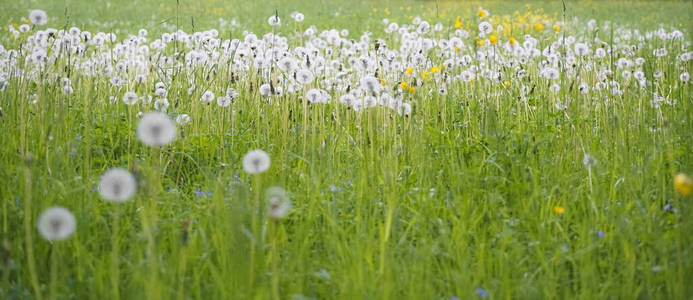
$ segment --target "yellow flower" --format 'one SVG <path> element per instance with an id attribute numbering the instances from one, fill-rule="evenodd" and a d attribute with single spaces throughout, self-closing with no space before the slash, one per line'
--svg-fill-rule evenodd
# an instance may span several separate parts
<path id="1" fill-rule="evenodd" d="M 408 67 L 406 70 L 406 74 L 411 75 L 413 72 L 413 67 Z"/>
<path id="2" fill-rule="evenodd" d="M 493 45 L 494 45 L 498 42 L 498 38 L 494 35 L 490 35 L 489 38 L 490 43 Z"/>
<path id="3" fill-rule="evenodd" d="M 482 39 L 477 39 L 476 42 L 478 46 L 483 46 L 485 45 L 485 41 Z"/>
<path id="4" fill-rule="evenodd" d="M 481 9 L 479 9 L 477 13 L 477 14 L 479 17 L 480 18 L 484 18 L 487 14 L 487 12 L 485 10 Z"/>
<path id="5" fill-rule="evenodd" d="M 545 27 L 544 26 L 544 25 L 540 23 L 536 23 L 535 26 L 534 26 L 537 31 L 543 31 Z"/>
<path id="6" fill-rule="evenodd" d="M 406 90 L 408 87 L 408 83 L 406 82 L 401 82 L 401 84 L 400 85 L 402 90 Z"/>
<path id="7" fill-rule="evenodd" d="M 373 12 L 377 12 L 378 10 L 378 8 L 373 8 Z"/>
<path id="8" fill-rule="evenodd" d="M 428 79 L 426 78 L 430 77 L 430 73 L 428 72 L 424 72 L 421 77 L 423 78 L 421 79 Z"/>
<path id="9" fill-rule="evenodd" d="M 683 173 L 680 173 L 674 176 L 674 189 L 683 196 L 685 197 L 689 195 L 693 192 L 693 181 L 690 177 Z"/>
<path id="10" fill-rule="evenodd" d="M 438 73 L 440 70 L 440 68 L 436 66 L 433 66 L 430 71 L 432 72 L 430 73 Z"/>
<path id="11" fill-rule="evenodd" d="M 455 26 L 456 29 L 460 29 L 462 26 L 462 21 L 461 17 L 458 16 L 456 19 Z"/>
<path id="12" fill-rule="evenodd" d="M 555 32 L 556 32 L 560 31 L 561 27 L 559 25 L 555 25 L 553 28 Z"/>
<path id="13" fill-rule="evenodd" d="M 381 79 L 380 83 L 381 83 L 382 86 L 386 86 L 386 84 L 385 80 Z"/>
<path id="14" fill-rule="evenodd" d="M 455 46 L 454 50 L 456 53 L 460 51 L 460 47 L 459 46 Z"/>
<path id="15" fill-rule="evenodd" d="M 415 89 L 413 86 L 409 88 L 409 92 L 410 94 L 414 94 L 415 93 Z"/>
<path id="16" fill-rule="evenodd" d="M 504 81 L 504 85 L 507 87 L 510 87 L 511 86 L 511 82 L 509 80 L 505 80 L 507 81 Z"/>
<path id="17" fill-rule="evenodd" d="M 554 213 L 559 214 L 564 214 L 565 210 L 565 208 L 561 206 L 554 206 L 553 209 Z"/>
<path id="18" fill-rule="evenodd" d="M 510 37 L 509 39 L 509 43 L 510 45 L 514 45 L 516 41 L 514 37 Z"/>

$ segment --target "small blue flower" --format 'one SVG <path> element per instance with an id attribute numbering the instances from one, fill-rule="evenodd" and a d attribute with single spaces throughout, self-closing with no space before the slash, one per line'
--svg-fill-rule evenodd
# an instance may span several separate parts
<path id="1" fill-rule="evenodd" d="M 664 206 L 663 210 L 664 208 L 664 211 L 668 211 L 671 207 L 672 206 L 668 203 Z"/>
<path id="2" fill-rule="evenodd" d="M 203 196 L 203 192 L 200 190 L 196 190 L 195 192 L 196 196 L 201 197 L 199 196 Z"/>
<path id="3" fill-rule="evenodd" d="M 212 195 L 212 192 L 206 192 L 205 195 L 209 197 L 210 196 Z"/>
<path id="4" fill-rule="evenodd" d="M 599 230 L 598 235 L 600 238 L 604 238 L 605 236 L 605 235 L 601 230 L 600 232 Z"/>
<path id="5" fill-rule="evenodd" d="M 238 173 L 235 173 L 234 176 L 234 178 L 238 179 L 240 177 Z"/>
<path id="6" fill-rule="evenodd" d="M 97 191 L 98 187 L 96 186 L 94 186 L 91 190 L 92 193 Z"/>
<path id="7" fill-rule="evenodd" d="M 480 297 L 480 298 L 484 299 L 488 297 L 488 293 L 483 289 L 482 288 L 478 288 L 477 287 L 476 292 Z"/>

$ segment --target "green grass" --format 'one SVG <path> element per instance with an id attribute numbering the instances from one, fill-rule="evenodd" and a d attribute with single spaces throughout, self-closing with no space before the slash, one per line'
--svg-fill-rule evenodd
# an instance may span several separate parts
<path id="1" fill-rule="evenodd" d="M 476 9 L 482 6 L 494 15 L 507 15 L 516 11 L 525 12 L 528 7 L 533 11 L 540 10 L 551 17 L 560 18 L 562 13 L 562 1 L 465 1 L 461 3 L 454 1 L 411 1 L 323 0 L 309 1 L 287 0 L 250 1 L 234 0 L 177 1 L 173 0 L 163 1 L 136 0 L 132 1 L 74 0 L 70 1 L 53 1 L 49 3 L 31 3 L 27 1 L 9 1 L 1 5 L 0 22 L 9 21 L 18 25 L 22 17 L 26 18 L 31 9 L 43 9 L 50 12 L 52 26 L 59 27 L 67 25 L 95 31 L 103 30 L 134 33 L 141 28 L 146 28 L 153 33 L 165 32 L 177 27 L 189 32 L 216 28 L 225 37 L 229 34 L 240 36 L 243 30 L 262 32 L 268 31 L 267 18 L 276 12 L 287 18 L 292 11 L 300 11 L 307 16 L 305 23 L 338 28 L 344 28 L 357 32 L 368 30 L 381 34 L 380 23 L 383 18 L 402 23 L 417 15 L 431 21 L 454 22 L 454 17 L 475 18 Z M 691 28 L 690 16 L 693 11 L 693 4 L 689 1 L 577 1 L 567 0 L 566 4 L 568 9 L 566 17 L 593 18 L 601 21 L 605 20 L 653 28 L 660 24 L 676 26 L 680 28 Z M 241 27 L 230 27 L 231 19 L 236 19 Z M 220 27 L 220 17 L 230 24 Z M 385 7 L 389 9 L 390 15 L 384 12 Z"/>
<path id="2" fill-rule="evenodd" d="M 272 279 L 277 278 L 282 299 L 477 299 L 480 287 L 493 299 L 690 299 L 693 295 L 692 197 L 681 197 L 671 188 L 674 173 L 693 173 L 693 101 L 690 82 L 675 89 L 677 104 L 651 109 L 652 91 L 630 88 L 611 105 L 591 105 L 593 99 L 564 82 L 559 95 L 550 93 L 546 84 L 538 85 L 527 105 L 515 100 L 521 83 L 513 81 L 511 87 L 480 80 L 474 84 L 453 83 L 447 95 L 427 94 L 425 85 L 411 98 L 415 110 L 409 118 L 379 107 L 358 114 L 335 103 L 305 107 L 296 94 L 265 105 L 257 91 L 261 78 L 231 82 L 223 65 L 211 80 L 201 70 L 176 77 L 169 92 L 170 114 L 189 113 L 193 122 L 180 127 L 177 141 L 157 152 L 140 143 L 135 133 L 138 113 L 152 108 L 108 103 L 109 95 L 123 96 L 106 81 L 84 76 L 73 76 L 74 95 L 65 96 L 51 73 L 65 76 L 64 61 L 51 66 L 40 83 L 14 78 L 0 97 L 0 189 L 2 231 L 0 299 L 30 299 L 52 297 L 59 299 L 117 298 L 130 299 L 272 299 Z M 276 1 L 261 2 L 181 1 L 178 11 L 180 27 L 191 33 L 193 16 L 196 30 L 216 27 L 216 18 L 237 18 L 242 26 L 231 31 L 220 28 L 221 36 L 240 37 L 243 28 L 261 34 L 271 29 L 265 23 L 276 8 L 285 16 L 294 9 L 306 14 L 305 26 L 348 28 L 356 39 L 364 29 L 381 34 L 382 9 L 390 7 L 392 20 L 408 21 L 410 15 L 452 23 L 457 15 L 471 19 L 480 4 L 459 4 L 428 2 Z M 169 30 L 162 24 L 175 25 L 177 3 L 114 1 L 109 11 L 101 1 L 76 1 L 68 3 L 0 3 L 0 20 L 17 20 L 35 7 L 47 10 L 54 28 L 66 23 L 93 31 L 117 29 L 132 33 L 145 26 L 152 34 Z M 692 2 L 569 2 L 568 18 L 608 20 L 646 30 L 656 29 L 659 23 L 680 28 L 690 42 Z M 102 173 L 111 166 L 129 168 L 141 181 L 135 200 L 120 205 L 104 202 L 94 190 Z M 77 231 L 69 240 L 49 244 L 34 230 L 39 213 L 53 204 L 70 208 L 77 220 Z M 263 221 L 261 228 L 252 228 L 252 209 L 263 190 L 276 184 L 289 190 L 294 208 L 281 222 Z M 220 93 L 233 85 L 242 95 L 227 109 L 199 103 L 199 92 L 188 97 L 186 85 L 190 81 Z M 253 149 L 264 149 L 272 158 L 270 170 L 260 175 L 247 175 L 240 166 L 243 155 Z M 677 74 L 678 67 L 666 59 L 653 59 L 651 44 L 637 52 L 666 74 Z M 511 14 L 516 10 L 525 11 L 524 4 L 495 2 L 483 5 L 493 14 Z M 542 8 L 549 18 L 560 18 L 561 2 L 532 2 L 532 9 Z M 16 49 L 21 42 L 2 30 L 0 42 L 6 48 Z M 569 97 L 573 99 L 565 112 L 555 110 L 553 103 Z M 140 96 L 153 93 L 153 82 L 134 89 Z M 659 92 L 678 81 L 678 75 L 660 81 Z M 35 260 L 37 287 L 32 286 L 29 256 Z M 598 161 L 590 171 L 582 162 L 585 153 Z M 40 98 L 38 106 L 25 101 L 35 92 Z M 554 206 L 564 206 L 565 214 L 554 214 Z M 600 32 L 601 39 L 609 41 L 609 33 Z M 291 23 L 280 30 L 292 33 Z M 257 249 L 251 257 L 251 240 Z"/>

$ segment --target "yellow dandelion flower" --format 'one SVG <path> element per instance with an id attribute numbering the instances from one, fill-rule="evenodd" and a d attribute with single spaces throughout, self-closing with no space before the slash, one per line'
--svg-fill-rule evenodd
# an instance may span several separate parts
<path id="1" fill-rule="evenodd" d="M 507 81 L 504 81 L 504 85 L 507 87 L 510 87 L 511 86 L 511 82 L 509 80 L 505 80 Z"/>
<path id="2" fill-rule="evenodd" d="M 509 39 L 509 43 L 510 45 L 514 45 L 516 41 L 514 37 L 510 37 Z"/>
<path id="3" fill-rule="evenodd" d="M 413 72 L 413 67 L 408 67 L 406 70 L 406 74 L 411 75 Z"/>
<path id="4" fill-rule="evenodd" d="M 462 26 L 462 21 L 461 17 L 458 16 L 456 19 L 455 26 L 456 29 L 460 29 Z"/>
<path id="5" fill-rule="evenodd" d="M 386 86 L 386 84 L 385 80 L 381 79 L 380 82 L 382 86 Z"/>
<path id="6" fill-rule="evenodd" d="M 559 32 L 561 28 L 559 25 L 555 25 L 553 28 L 555 32 Z"/>
<path id="7" fill-rule="evenodd" d="M 483 46 L 485 45 L 485 41 L 481 39 L 477 39 L 476 42 L 477 45 L 479 46 Z"/>
<path id="8" fill-rule="evenodd" d="M 455 46 L 454 50 L 456 53 L 460 51 L 460 47 L 459 46 Z"/>
<path id="9" fill-rule="evenodd" d="M 477 15 L 480 17 L 478 18 L 483 18 L 487 15 L 487 11 L 482 9 L 479 9 L 477 13 Z"/>
<path id="10" fill-rule="evenodd" d="M 407 90 L 408 86 L 408 83 L 406 82 L 401 82 L 400 86 L 402 90 Z"/>
<path id="11" fill-rule="evenodd" d="M 554 213 L 559 214 L 564 214 L 565 210 L 566 209 L 562 206 L 554 206 L 553 209 Z"/>
<path id="12" fill-rule="evenodd" d="M 488 38 L 491 44 L 494 45 L 498 42 L 498 38 L 494 35 L 490 35 L 489 38 Z"/>
<path id="13" fill-rule="evenodd" d="M 378 11 L 378 8 L 373 8 L 373 11 L 374 13 Z"/>
<path id="14" fill-rule="evenodd" d="M 412 94 L 414 94 L 416 90 L 415 89 L 414 87 L 410 87 L 409 89 L 409 93 Z"/>
<path id="15" fill-rule="evenodd" d="M 438 73 L 440 70 L 441 69 L 437 66 L 433 66 L 430 71 L 432 73 Z"/>
<path id="16" fill-rule="evenodd" d="M 534 26 L 537 31 L 543 31 L 545 29 L 544 25 L 540 23 L 536 23 L 535 26 Z"/>
<path id="17" fill-rule="evenodd" d="M 425 72 L 421 75 L 422 79 L 428 79 L 426 78 L 430 77 L 430 73 L 429 72 Z"/>
<path id="18" fill-rule="evenodd" d="M 687 175 L 683 173 L 680 173 L 674 176 L 674 189 L 683 196 L 685 197 L 689 195 L 693 192 L 693 179 L 692 179 Z"/>

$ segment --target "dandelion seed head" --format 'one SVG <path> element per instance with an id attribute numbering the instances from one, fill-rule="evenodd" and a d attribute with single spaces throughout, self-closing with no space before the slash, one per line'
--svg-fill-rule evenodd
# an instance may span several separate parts
<path id="1" fill-rule="evenodd" d="M 175 124 L 165 113 L 157 112 L 151 112 L 144 115 L 140 121 L 137 128 L 137 135 L 141 142 L 149 146 L 163 146 L 170 143 L 175 140 L 177 132 Z"/>
<path id="2" fill-rule="evenodd" d="M 244 169 L 247 173 L 254 174 L 259 174 L 269 169 L 270 165 L 270 158 L 268 154 L 262 150 L 252 150 L 247 153 L 243 158 L 242 164 Z"/>
<path id="3" fill-rule="evenodd" d="M 287 192 L 283 188 L 275 186 L 270 188 L 266 190 L 265 196 L 267 203 L 268 215 L 272 218 L 276 220 L 280 219 L 286 216 L 291 208 L 291 203 L 288 196 Z"/>
<path id="4" fill-rule="evenodd" d="M 119 203 L 127 201 L 135 194 L 137 187 L 137 183 L 135 178 L 131 173 L 124 169 L 120 168 L 114 168 L 107 171 L 101 176 L 98 188 L 100 196 L 107 201 Z"/>
<path id="5" fill-rule="evenodd" d="M 47 23 L 48 17 L 45 11 L 38 9 L 36 10 L 32 10 L 29 15 L 29 19 L 32 24 L 39 26 L 44 25 Z"/>
<path id="6" fill-rule="evenodd" d="M 584 154 L 582 162 L 586 167 L 590 168 L 594 167 L 596 165 L 597 161 L 595 158 L 588 154 Z"/>
<path id="7" fill-rule="evenodd" d="M 45 240 L 54 241 L 64 240 L 70 237 L 74 232 L 76 228 L 76 221 L 74 215 L 68 210 L 62 207 L 55 206 L 44 210 L 38 219 L 38 230 Z"/>

